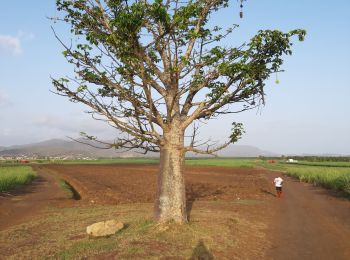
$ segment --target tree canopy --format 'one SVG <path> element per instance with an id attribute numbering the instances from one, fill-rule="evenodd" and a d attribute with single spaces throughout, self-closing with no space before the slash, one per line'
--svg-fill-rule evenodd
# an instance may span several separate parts
<path id="1" fill-rule="evenodd" d="M 209 25 L 210 14 L 228 6 L 229 0 L 193 0 L 188 1 L 168 0 L 107 0 L 57 0 L 57 9 L 64 14 L 59 19 L 70 25 L 71 32 L 78 39 L 68 44 L 61 42 L 65 48 L 64 55 L 75 67 L 76 76 L 72 78 L 53 79 L 53 84 L 60 95 L 68 96 L 71 101 L 83 103 L 89 107 L 94 117 L 107 122 L 124 133 L 112 146 L 116 148 L 124 147 L 129 148 L 139 147 L 147 151 L 158 151 L 163 141 L 162 136 L 176 118 L 181 120 L 181 127 L 185 129 L 198 120 L 208 120 L 223 114 L 240 112 L 257 107 L 264 102 L 265 82 L 272 74 L 279 71 L 283 61 L 283 56 L 292 54 L 291 45 L 291 37 L 295 35 L 302 41 L 306 31 L 299 29 L 284 33 L 277 30 L 261 30 L 247 42 L 235 47 L 226 47 L 220 44 L 221 40 L 235 31 L 237 24 L 225 29 Z M 195 140 L 195 128 L 191 139 L 184 149 L 188 151 L 211 153 L 238 139 L 242 133 L 242 124 L 234 122 L 231 135 L 227 143 L 214 149 L 200 150 Z"/>

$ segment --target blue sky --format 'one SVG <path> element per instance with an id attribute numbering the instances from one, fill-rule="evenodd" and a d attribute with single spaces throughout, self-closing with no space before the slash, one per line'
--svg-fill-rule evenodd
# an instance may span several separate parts
<path id="1" fill-rule="evenodd" d="M 245 125 L 246 133 L 238 143 L 256 146 L 262 149 L 284 154 L 321 153 L 350 154 L 350 122 L 348 113 L 350 112 L 350 84 L 348 78 L 350 71 L 350 31 L 348 27 L 350 23 L 350 2 L 345 0 L 327 1 L 310 0 L 306 1 L 248 0 L 244 5 L 244 19 L 239 19 L 239 4 L 234 0 L 229 8 L 212 17 L 213 22 L 221 25 L 237 23 L 241 26 L 225 43 L 235 45 L 248 40 L 258 29 L 279 29 L 285 31 L 297 28 L 307 29 L 307 36 L 304 42 L 295 42 L 292 56 L 286 57 L 283 68 L 285 72 L 279 74 L 280 84 L 276 85 L 272 79 L 267 85 L 267 105 L 258 110 L 223 117 L 211 122 L 200 131 L 204 136 L 223 141 L 229 134 L 231 121 L 241 122 Z M 56 15 L 55 1 L 39 0 L 28 1 L 18 0 L 2 0 L 0 4 L 0 146 L 5 146 L 35 142 L 53 138 L 64 138 L 68 136 L 77 136 L 82 130 L 111 140 L 117 134 L 107 126 L 93 120 L 84 113 L 85 109 L 82 105 L 70 103 L 67 99 L 52 94 L 50 75 L 58 77 L 70 74 L 71 70 L 61 54 L 62 48 L 54 37 L 50 27 L 53 23 L 45 17 Z M 54 24 L 58 32 L 65 39 L 69 38 L 68 30 L 61 26 Z"/>

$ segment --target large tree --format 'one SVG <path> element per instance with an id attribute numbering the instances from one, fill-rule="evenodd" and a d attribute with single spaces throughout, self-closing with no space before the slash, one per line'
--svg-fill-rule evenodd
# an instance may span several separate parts
<path id="1" fill-rule="evenodd" d="M 225 47 L 219 42 L 232 33 L 237 25 L 224 29 L 212 25 L 209 21 L 210 14 L 228 6 L 228 0 L 104 0 L 57 0 L 57 8 L 63 15 L 59 18 L 54 18 L 69 24 L 75 39 L 68 44 L 57 38 L 65 48 L 64 55 L 70 64 L 74 65 L 75 76 L 71 78 L 67 77 L 53 80 L 57 93 L 68 97 L 71 101 L 85 104 L 96 119 L 103 120 L 123 133 L 110 146 L 116 148 L 140 148 L 146 151 L 160 152 L 160 165 L 157 196 L 155 204 L 155 218 L 161 222 L 171 220 L 178 222 L 187 222 L 185 190 L 183 171 L 185 152 L 191 152 L 208 154 L 213 153 L 238 140 L 243 132 L 241 123 L 233 123 L 232 132 L 226 143 L 214 147 L 209 144 L 198 144 L 196 122 L 208 120 L 221 114 L 236 113 L 257 107 L 264 102 L 264 82 L 274 73 L 278 72 L 283 62 L 282 57 L 291 54 L 291 37 L 295 35 L 303 41 L 305 30 L 294 30 L 286 33 L 276 30 L 261 30 L 248 42 L 236 47 Z M 190 128 L 191 134 L 189 140 L 185 139 Z M 91 139 L 96 139 L 87 135 Z"/>

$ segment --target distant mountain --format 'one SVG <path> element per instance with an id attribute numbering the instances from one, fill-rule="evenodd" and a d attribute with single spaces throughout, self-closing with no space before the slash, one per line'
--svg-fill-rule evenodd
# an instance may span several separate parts
<path id="1" fill-rule="evenodd" d="M 271 152 L 262 150 L 256 147 L 247 145 L 231 145 L 224 149 L 218 152 L 218 156 L 223 157 L 256 157 L 260 156 L 269 157 L 276 157 L 281 155 Z"/>
<path id="2" fill-rule="evenodd" d="M 133 151 L 128 151 L 109 149 L 101 149 L 95 148 L 89 145 L 80 143 L 75 141 L 70 141 L 58 139 L 52 139 L 46 141 L 30 144 L 5 147 L 0 148 L 0 156 L 10 156 L 47 157 L 65 157 L 72 158 L 85 157 L 96 158 L 135 157 L 158 157 L 158 153 L 149 153 L 145 155 L 139 150 Z M 232 145 L 217 153 L 218 155 L 224 157 L 247 157 L 270 156 L 278 156 L 277 154 L 261 150 L 257 147 L 245 145 Z M 198 157 L 197 155 L 189 153 L 188 156 L 193 156 Z"/>
<path id="3" fill-rule="evenodd" d="M 54 157 L 116 157 L 116 154 L 114 150 L 99 149 L 83 144 L 73 141 L 68 141 L 57 139 L 49 140 L 37 143 L 7 147 L 4 150 L 0 151 L 0 156 L 28 156 L 47 157 L 45 156 Z"/>
<path id="4" fill-rule="evenodd" d="M 261 156 L 268 157 L 276 157 L 281 155 L 271 152 L 262 150 L 256 147 L 247 145 L 231 145 L 226 148 L 217 152 L 216 154 L 220 157 L 257 157 Z M 209 155 L 196 154 L 192 153 L 187 153 L 187 157 L 208 157 Z"/>

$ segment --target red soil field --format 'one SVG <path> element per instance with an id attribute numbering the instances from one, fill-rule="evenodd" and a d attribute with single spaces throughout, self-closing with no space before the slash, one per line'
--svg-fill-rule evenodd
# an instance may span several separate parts
<path id="1" fill-rule="evenodd" d="M 45 166 L 45 168 L 50 170 L 61 176 L 73 186 L 81 196 L 82 200 L 87 202 L 101 204 L 135 203 L 136 202 L 153 202 L 155 198 L 158 167 L 154 165 L 124 165 L 107 166 L 101 165 L 53 165 Z M 267 195 L 263 191 L 269 186 L 261 171 L 255 169 L 241 168 L 242 169 L 223 167 L 188 167 L 185 169 L 186 191 L 188 201 L 203 200 L 221 200 L 248 199 L 256 199 Z"/>

